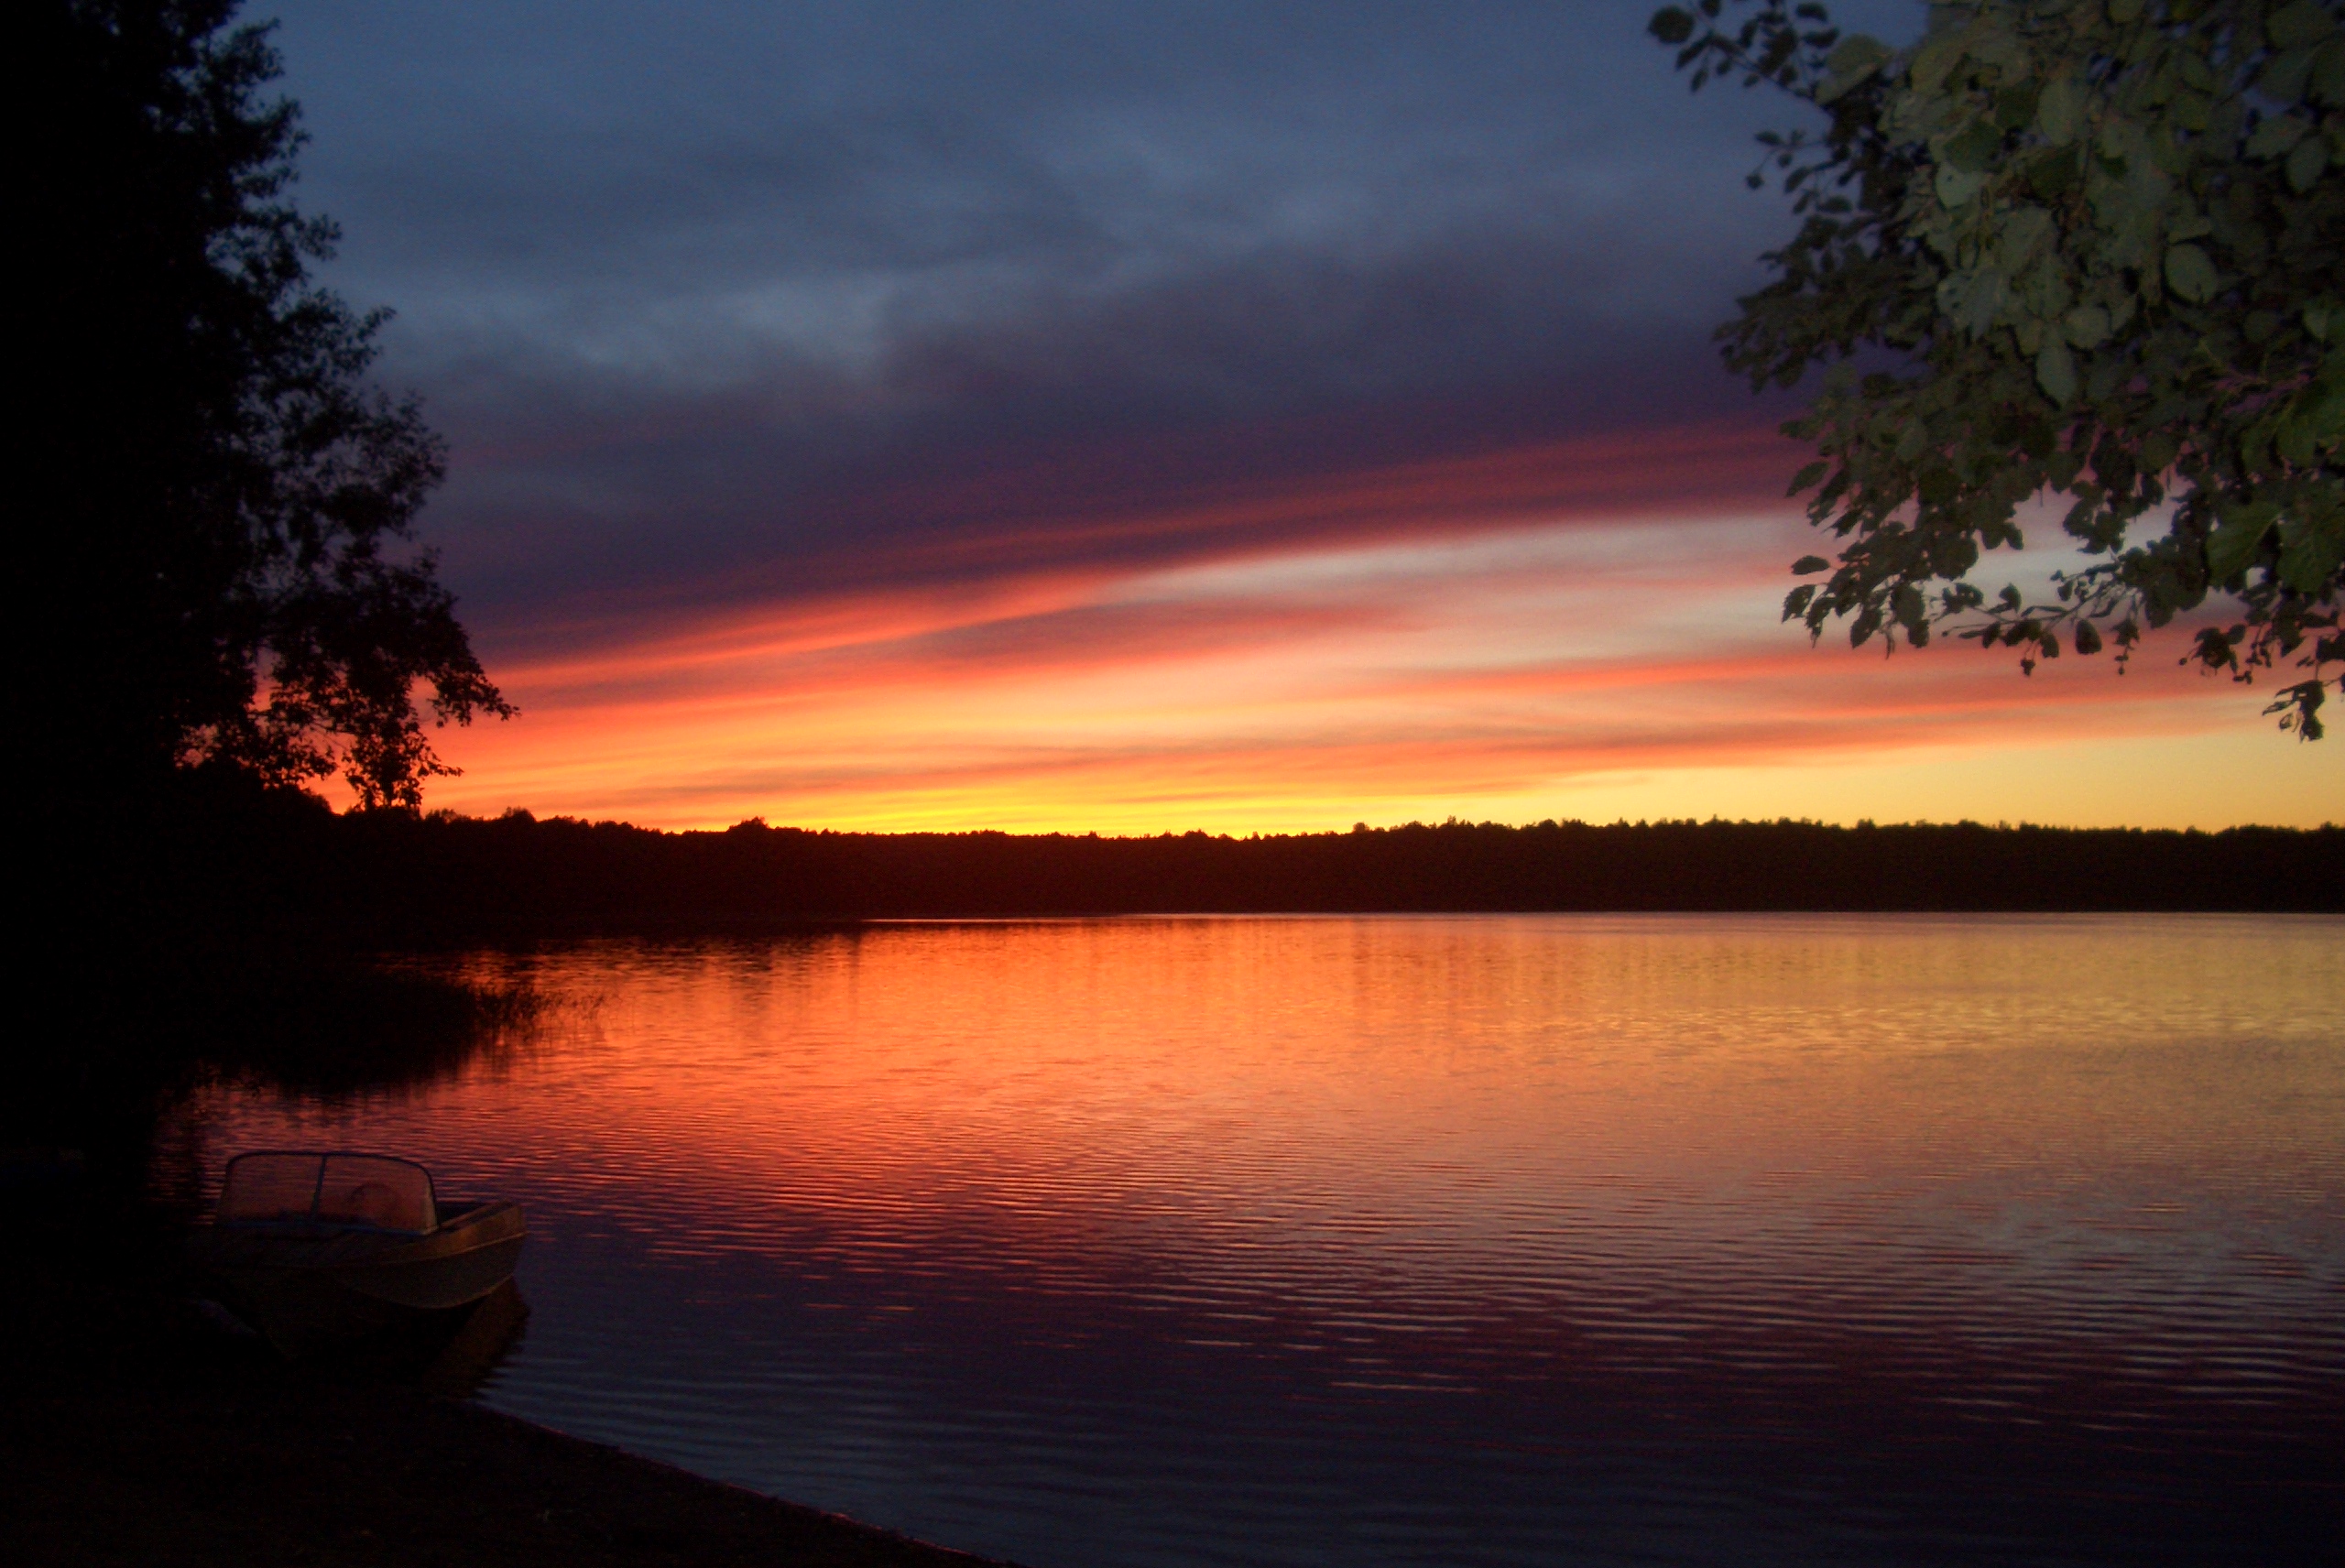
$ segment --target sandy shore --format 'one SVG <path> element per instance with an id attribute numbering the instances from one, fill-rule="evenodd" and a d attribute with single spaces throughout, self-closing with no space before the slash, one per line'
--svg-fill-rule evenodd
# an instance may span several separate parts
<path id="1" fill-rule="evenodd" d="M 977 1568 L 987 1562 L 748 1492 L 421 1391 L 412 1380 L 351 1367 L 286 1367 L 257 1344 L 219 1334 L 164 1288 L 107 1281 L 37 1261 L 8 1287 L 0 1358 L 0 1559 L 13 1564 L 411 1565 L 792 1564 Z"/>

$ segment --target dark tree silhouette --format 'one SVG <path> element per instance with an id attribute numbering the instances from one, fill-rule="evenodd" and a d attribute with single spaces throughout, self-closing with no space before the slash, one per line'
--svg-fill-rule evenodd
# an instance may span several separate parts
<path id="1" fill-rule="evenodd" d="M 358 314 L 309 276 L 339 237 L 331 222 L 301 213 L 289 198 L 302 136 L 295 103 L 267 92 L 280 67 L 262 26 L 234 26 L 235 0 L 38 0 L 19 34 L 19 103 L 28 103 L 29 215 L 17 227 L 21 453 L 11 530 L 18 564 L 17 785 L 84 804 L 138 794 L 193 764 L 225 765 L 274 784 L 298 784 L 342 771 L 365 804 L 415 804 L 427 777 L 450 771 L 429 744 L 418 695 L 439 723 L 511 712 L 475 659 L 431 555 L 410 542 L 414 517 L 443 470 L 441 446 L 411 401 L 392 401 L 365 380 L 385 312 Z"/>
<path id="2" fill-rule="evenodd" d="M 1754 186 L 1777 174 L 1801 224 L 1765 261 L 1774 277 L 1719 333 L 1728 365 L 1762 388 L 1824 373 L 1808 411 L 1783 428 L 1819 454 L 1792 480 L 1814 523 L 1840 540 L 1837 560 L 1803 557 L 1783 612 L 1816 634 L 1846 616 L 1852 641 L 1927 642 L 1936 627 L 2036 660 L 2114 648 L 2121 666 L 2151 630 L 2228 604 L 2232 624 L 2199 624 L 2183 661 L 2242 681 L 2295 668 L 2264 712 L 2309 740 L 2345 654 L 2345 5 L 2339 0 L 1941 0 L 1908 49 L 1837 30 L 1816 0 L 1697 0 L 1658 11 L 1650 26 L 1697 86 L 1729 76 L 1782 88 L 1820 112 L 1822 124 L 1768 136 Z M 2092 563 L 2056 575 L 2048 603 L 1973 583 L 1987 550 L 2021 546 L 2020 507 L 2056 495 L 2069 500 L 2062 528 Z"/>

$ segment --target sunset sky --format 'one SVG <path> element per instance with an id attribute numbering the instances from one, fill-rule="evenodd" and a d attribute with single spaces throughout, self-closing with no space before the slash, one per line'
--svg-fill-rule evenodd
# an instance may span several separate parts
<path id="1" fill-rule="evenodd" d="M 1802 456 L 1772 431 L 1785 413 L 1724 373 L 1707 339 L 1789 224 L 1780 195 L 1745 191 L 1754 129 L 1796 120 L 1789 102 L 1729 88 L 1690 98 L 1642 27 L 1648 0 L 1574 3 L 595 5 L 281 5 L 278 43 L 311 134 L 300 198 L 344 229 L 328 280 L 359 306 L 392 305 L 383 378 L 417 391 L 451 444 L 451 478 L 423 520 L 482 656 L 523 717 L 443 737 L 464 776 L 438 784 L 429 804 L 711 827 L 754 815 L 802 826 L 1251 832 L 1424 820 L 1739 816 L 2216 826 L 2345 818 L 2345 736 L 2310 746 L 2276 733 L 2257 692 L 2177 670 L 2182 637 L 2154 640 L 2121 679 L 2108 659 L 2065 659 L 2023 681 L 2011 656 L 1959 644 L 1884 658 L 1778 624 L 1790 561 L 1814 546 L 1783 485 Z M 1918 5 L 1881 0 L 1835 12 L 1893 38 L 1918 27 Z M 1994 559 L 1983 583 L 2040 583 L 2058 555 Z"/>

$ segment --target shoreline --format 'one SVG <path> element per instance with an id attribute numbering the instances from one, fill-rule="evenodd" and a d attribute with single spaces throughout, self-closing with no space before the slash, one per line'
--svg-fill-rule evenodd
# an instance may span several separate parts
<path id="1" fill-rule="evenodd" d="M 810 1568 L 1009 1568 L 1004 1564 L 774 1497 L 452 1398 L 365 1367 L 286 1365 L 262 1345 L 219 1332 L 164 1290 L 93 1280 L 36 1261 L 6 1312 L 0 1422 L 0 1543 L 12 1564 L 180 1563 L 199 1565 L 548 1564 L 806 1565 Z"/>

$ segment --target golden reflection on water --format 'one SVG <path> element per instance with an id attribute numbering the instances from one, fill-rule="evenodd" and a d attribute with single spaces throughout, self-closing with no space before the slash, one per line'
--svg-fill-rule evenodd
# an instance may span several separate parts
<path id="1" fill-rule="evenodd" d="M 1489 1233 L 1575 1186 L 1626 1185 L 1692 1201 L 1738 1183 L 1997 1189 L 2015 1171 L 2181 1182 L 2196 1193 L 2285 1188 L 2336 1170 L 2345 1078 L 2318 1048 L 2336 1043 L 2345 975 L 2334 926 L 2279 931 L 2208 921 L 2155 942 L 2089 922 L 1726 921 L 1657 946 L 1647 922 L 1177 921 L 900 927 L 779 946 L 588 949 L 541 962 L 538 983 L 600 1003 L 560 1051 L 562 1089 L 515 1131 L 584 1178 L 690 1181 L 718 1205 L 771 1186 L 848 1210 L 862 1203 L 984 1204 L 1025 1221 L 1068 1210 L 1135 1217 L 1309 1195 L 1352 1221 L 1369 1215 Z"/>
<path id="2" fill-rule="evenodd" d="M 1383 1449 L 1351 1451 L 1296 1410 L 1439 1393 L 1481 1412 L 1431 1464 L 1477 1475 L 1485 1449 L 1541 1453 L 1659 1421 L 1740 1454 L 1757 1440 L 1808 1454 L 1807 1478 L 1872 1463 L 1864 1444 L 1958 1454 L 1985 1423 L 2129 1432 L 2297 1452 L 2345 1406 L 2345 922 L 2313 918 L 1467 918 L 891 925 L 768 942 L 597 943 L 465 960 L 477 972 L 529 979 L 560 1003 L 534 1049 L 413 1094 L 333 1105 L 222 1093 L 200 1108 L 212 1149 L 343 1142 L 412 1152 L 442 1169 L 443 1185 L 521 1198 L 539 1225 L 525 1278 L 540 1314 L 494 1402 L 757 1485 L 1001 1551 L 1066 1563 L 1090 1513 L 1157 1510 L 1193 1543 L 1239 1516 L 1254 1560 L 1310 1518 L 1280 1497 L 1391 1491 Z M 1460 1537 L 1401 1508 L 1391 1560 L 1527 1561 L 1622 1521 L 1517 1465 Z M 1263 1432 L 1238 1471 L 1215 1472 L 1206 1388 L 1249 1388 Z M 1772 1479 L 1701 1502 L 1764 1538 Z M 1678 1469 L 1622 1484 L 1649 1508 L 1693 1508 Z M 1212 1521 L 1180 1509 L 1184 1484 L 1212 1495 Z M 2160 1497 L 2213 1482 L 2159 1472 Z M 646 1330 L 691 1323 L 702 1346 Z"/>

